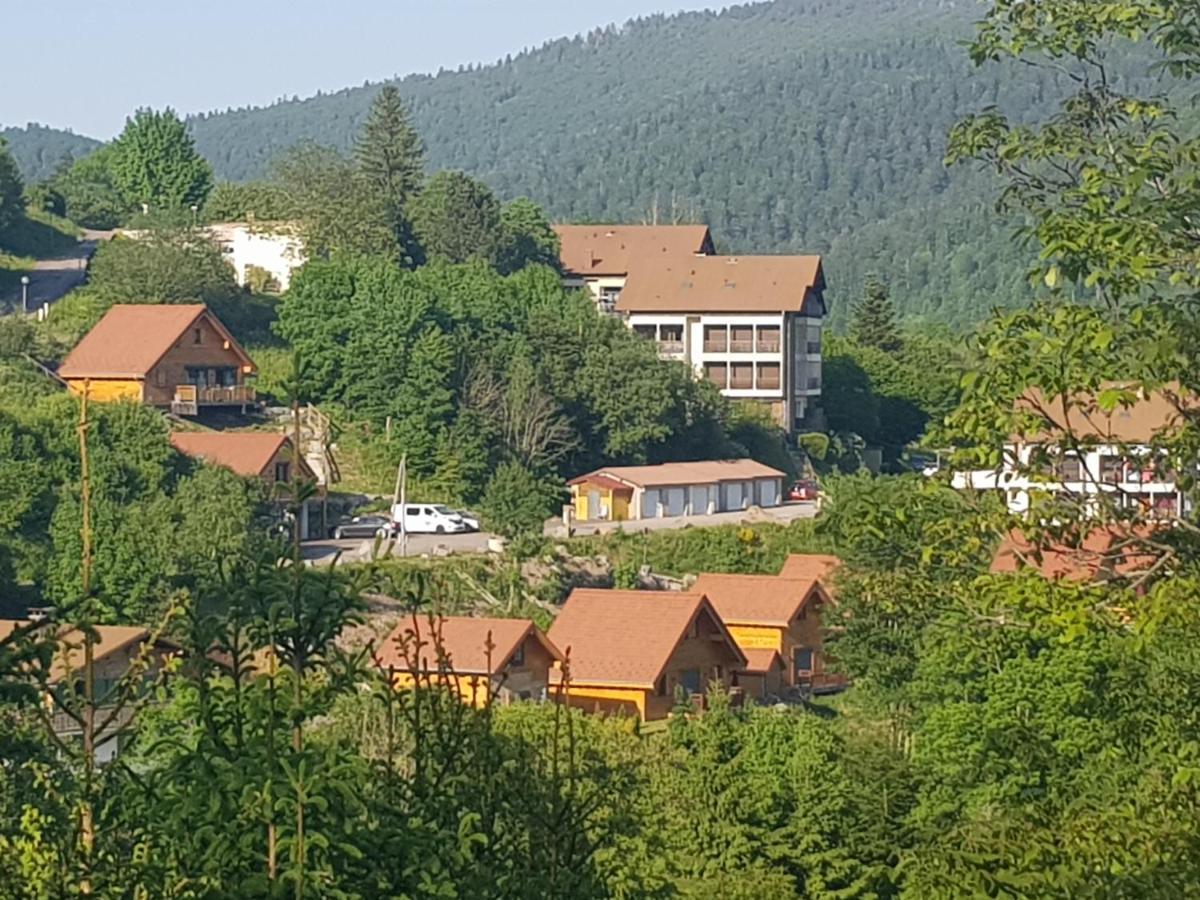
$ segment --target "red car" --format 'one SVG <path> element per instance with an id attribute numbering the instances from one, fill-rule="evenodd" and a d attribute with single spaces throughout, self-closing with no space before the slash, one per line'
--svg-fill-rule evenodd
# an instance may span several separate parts
<path id="1" fill-rule="evenodd" d="M 787 499 L 790 501 L 814 501 L 818 498 L 819 488 L 816 482 L 809 480 L 799 480 L 792 484 L 787 493 Z"/>

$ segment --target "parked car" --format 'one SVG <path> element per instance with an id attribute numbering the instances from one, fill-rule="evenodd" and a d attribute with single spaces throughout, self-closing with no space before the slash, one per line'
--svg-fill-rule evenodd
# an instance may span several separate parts
<path id="1" fill-rule="evenodd" d="M 459 533 L 472 530 L 459 513 L 443 505 L 422 503 L 416 504 L 397 505 L 393 509 L 392 519 L 395 524 L 395 530 L 399 532 L 399 524 L 403 514 L 404 531 L 409 534 L 434 533 Z"/>
<path id="2" fill-rule="evenodd" d="M 330 536 L 338 540 L 360 538 L 389 537 L 392 532 L 392 523 L 387 517 L 380 515 L 365 515 L 344 519 L 330 530 Z"/>
<path id="3" fill-rule="evenodd" d="M 819 487 L 817 483 L 811 480 L 798 480 L 793 483 L 788 490 L 786 498 L 790 501 L 813 501 L 817 499 L 819 492 Z"/>
<path id="4" fill-rule="evenodd" d="M 476 532 L 480 530 L 480 521 L 477 515 L 464 510 L 455 510 L 455 511 L 470 531 Z"/>

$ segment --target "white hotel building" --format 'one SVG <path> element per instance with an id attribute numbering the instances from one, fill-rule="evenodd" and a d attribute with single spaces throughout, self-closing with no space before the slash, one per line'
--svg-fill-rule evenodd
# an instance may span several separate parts
<path id="1" fill-rule="evenodd" d="M 558 226 L 566 283 L 589 289 L 602 310 L 621 316 L 634 331 L 657 342 L 661 356 L 686 361 L 700 377 L 708 378 L 728 397 L 768 404 L 773 419 L 789 433 L 815 427 L 821 392 L 821 334 L 826 311 L 821 260 L 816 256 L 715 256 L 706 226 L 602 226 Z"/>

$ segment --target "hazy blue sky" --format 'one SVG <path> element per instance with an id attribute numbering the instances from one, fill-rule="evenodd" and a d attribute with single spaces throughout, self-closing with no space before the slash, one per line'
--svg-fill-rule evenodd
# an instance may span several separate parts
<path id="1" fill-rule="evenodd" d="M 427 72 L 471 62 L 488 62 L 551 39 L 640 15 L 721 6 L 716 0 L 407 0 L 107 0 L 19 0 L 5 5 L 0 64 L 0 126 L 37 121 L 106 139 L 121 129 L 125 116 L 138 106 L 171 106 L 184 113 L 268 103 L 285 96 L 303 96 L 413 72 Z"/>

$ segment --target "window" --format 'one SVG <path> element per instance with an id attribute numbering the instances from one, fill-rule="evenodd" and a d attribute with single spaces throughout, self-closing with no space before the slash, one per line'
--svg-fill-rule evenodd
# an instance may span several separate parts
<path id="1" fill-rule="evenodd" d="M 1081 460 L 1076 456 L 1072 455 L 1068 455 L 1059 460 L 1057 467 L 1057 474 L 1058 478 L 1065 482 L 1079 482 L 1083 480 L 1083 474 Z"/>
<path id="2" fill-rule="evenodd" d="M 679 342 L 683 340 L 683 326 L 678 324 L 665 324 L 659 327 L 659 340 L 664 341 Z"/>
<path id="3" fill-rule="evenodd" d="M 510 665 L 514 667 L 519 667 L 525 665 L 525 645 L 523 641 L 522 643 L 514 652 L 510 659 Z"/>
<path id="4" fill-rule="evenodd" d="M 705 376 L 714 384 L 719 388 L 724 389 L 727 385 L 727 372 L 728 366 L 724 363 L 705 363 Z"/>
<path id="5" fill-rule="evenodd" d="M 683 670 L 680 674 L 680 684 L 688 694 L 693 694 L 700 693 L 701 685 L 700 671 L 696 669 Z"/>
<path id="6" fill-rule="evenodd" d="M 730 330 L 730 345 L 729 349 L 734 352 L 751 352 L 754 348 L 754 327 L 749 325 L 732 326 Z"/>
<path id="7" fill-rule="evenodd" d="M 1123 466 L 1123 462 L 1120 456 L 1105 454 L 1100 456 L 1100 477 L 1102 482 L 1112 484 L 1116 484 L 1122 482 Z"/>
<path id="8" fill-rule="evenodd" d="M 821 380 L 819 376 L 810 376 L 807 380 L 807 388 L 810 390 L 818 390 L 821 386 Z"/>
<path id="9" fill-rule="evenodd" d="M 705 352 L 726 352 L 728 345 L 727 339 L 728 337 L 727 326 L 710 326 L 704 327 L 704 348 Z"/>
<path id="10" fill-rule="evenodd" d="M 633 331 L 639 336 L 651 340 L 656 340 L 656 327 L 653 325 L 633 325 Z"/>
<path id="11" fill-rule="evenodd" d="M 286 482 L 290 480 L 290 464 L 285 461 L 277 461 L 274 468 L 275 481 L 280 482 Z"/>
<path id="12" fill-rule="evenodd" d="M 600 289 L 600 304 L 603 309 L 608 310 L 614 309 L 620 293 L 620 288 L 616 287 L 604 287 Z"/>
<path id="13" fill-rule="evenodd" d="M 821 355 L 821 344 L 820 340 L 809 340 L 806 345 L 806 352 L 811 355 Z"/>
<path id="14" fill-rule="evenodd" d="M 203 343 L 203 332 L 201 328 L 195 328 L 193 331 L 193 342 L 195 345 L 199 345 Z"/>
<path id="15" fill-rule="evenodd" d="M 812 648 L 801 647 L 794 650 L 794 667 L 797 674 L 810 674 L 813 670 L 814 656 L 814 652 Z"/>
<path id="16" fill-rule="evenodd" d="M 160 367 L 155 369 L 155 384 L 160 387 L 165 387 L 167 383 L 166 370 Z"/>
<path id="17" fill-rule="evenodd" d="M 780 365 L 777 363 L 760 363 L 758 366 L 758 381 L 757 386 L 761 389 L 777 389 L 781 386 Z"/>
<path id="18" fill-rule="evenodd" d="M 780 329 L 776 326 L 764 326 L 757 329 L 757 350 L 761 352 L 774 353 L 779 352 L 781 343 L 780 338 Z"/>
<path id="19" fill-rule="evenodd" d="M 733 363 L 730 368 L 730 388 L 739 389 L 753 389 L 753 376 L 754 368 L 752 363 Z"/>

